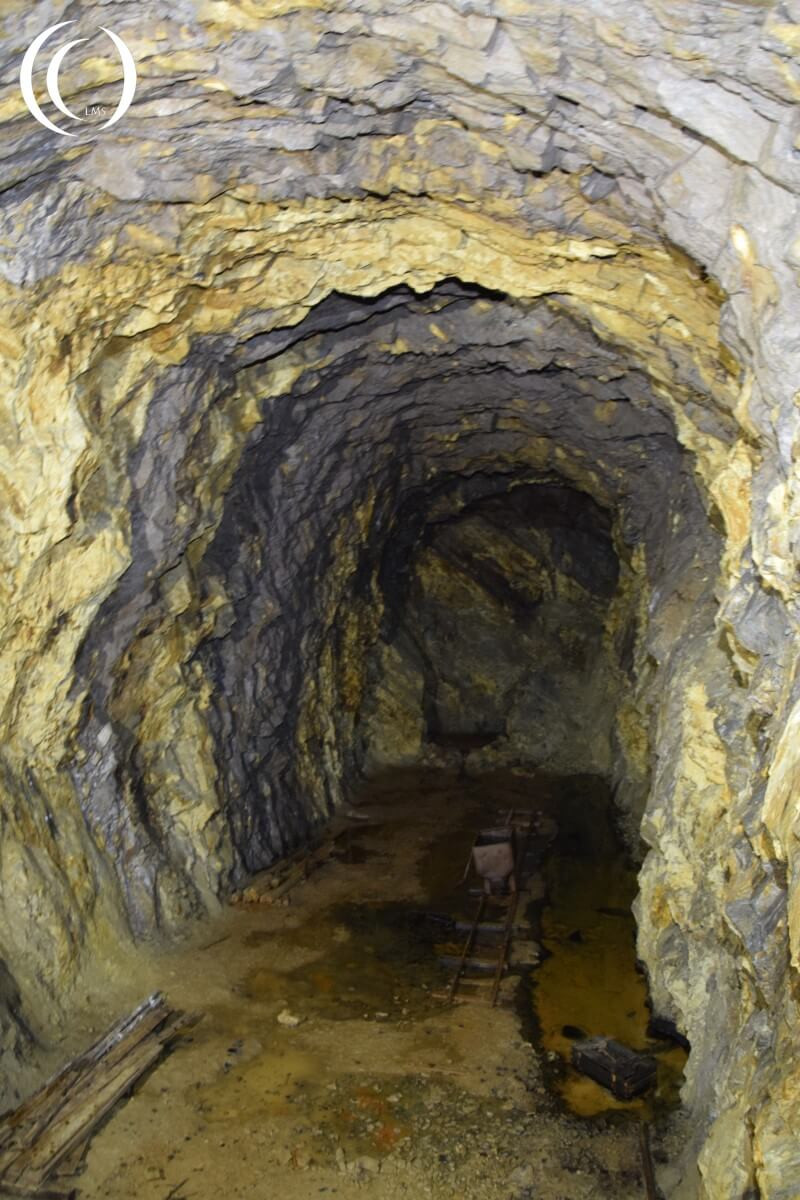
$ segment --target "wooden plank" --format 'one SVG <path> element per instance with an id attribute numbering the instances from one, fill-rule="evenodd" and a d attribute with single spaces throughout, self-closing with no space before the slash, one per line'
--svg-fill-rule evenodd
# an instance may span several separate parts
<path id="1" fill-rule="evenodd" d="M 331 837 L 310 850 L 299 851 L 277 864 L 266 872 L 256 875 L 242 892 L 237 894 L 233 902 L 240 904 L 272 903 L 285 896 L 331 858 L 336 847 L 336 842 L 341 833 Z"/>
<path id="2" fill-rule="evenodd" d="M 65 1189 L 54 1186 L 48 1186 L 32 1190 L 28 1187 L 15 1185 L 4 1181 L 0 1186 L 0 1192 L 6 1196 L 28 1200 L 73 1200 L 77 1194 L 76 1187 Z"/>
<path id="3" fill-rule="evenodd" d="M 69 1179 L 81 1172 L 91 1141 L 91 1131 L 85 1139 L 77 1144 L 71 1153 L 62 1160 L 56 1172 L 56 1182 L 60 1179 Z"/>
<path id="4" fill-rule="evenodd" d="M 73 1075 L 82 1071 L 88 1065 L 103 1055 L 129 1024 L 137 1019 L 139 1015 L 155 1004 L 164 1001 L 160 993 L 154 993 L 131 1013 L 122 1018 L 99 1040 L 47 1079 L 43 1085 L 16 1109 L 0 1119 L 0 1145 L 8 1138 L 15 1128 L 27 1121 L 30 1117 L 47 1099 L 50 1093 Z"/>
<path id="5" fill-rule="evenodd" d="M 324 831 L 265 870 L 254 875 L 241 891 L 235 893 L 229 898 L 232 904 L 268 903 L 272 899 L 279 899 L 307 878 L 309 874 L 333 856 L 343 836 L 354 831 L 358 832 L 373 826 L 370 816 L 352 811 L 335 818 L 326 824 Z"/>
<path id="6" fill-rule="evenodd" d="M 464 1004 L 471 1004 L 486 1009 L 488 1004 L 490 985 L 487 981 L 485 986 L 479 994 L 466 993 L 461 987 L 451 1003 L 448 993 L 442 990 L 431 993 L 434 999 L 456 1006 Z M 495 1007 L 510 1007 L 513 1002 L 512 997 L 505 996 L 501 993 Z"/>
<path id="7" fill-rule="evenodd" d="M 326 861 L 330 858 L 334 850 L 335 842 L 332 840 L 307 856 L 289 872 L 285 879 L 275 888 L 263 894 L 262 899 L 270 903 L 284 896 L 305 880 Z"/>
<path id="8" fill-rule="evenodd" d="M 508 930 L 505 922 L 481 922 L 477 929 L 477 938 L 479 943 L 483 937 L 502 939 Z M 531 926 L 518 924 L 513 927 L 513 937 L 531 938 Z M 455 921 L 455 932 L 460 933 L 467 932 L 470 927 L 468 922 L 462 921 Z"/>
<path id="9" fill-rule="evenodd" d="M 438 943 L 454 944 L 458 935 L 468 934 L 472 927 L 472 922 L 443 914 L 425 913 L 424 918 L 429 927 L 429 936 Z M 476 928 L 475 945 L 491 947 L 497 946 L 506 935 L 506 923 L 498 921 L 481 921 Z M 514 925 L 513 935 L 515 939 L 531 940 L 534 934 L 531 925 L 518 923 Z"/>
<path id="10" fill-rule="evenodd" d="M 52 1136 L 36 1147 L 27 1173 L 38 1171 L 40 1182 L 49 1177 L 73 1150 L 86 1139 L 117 1102 L 162 1055 L 166 1046 L 192 1021 L 183 1014 L 174 1014 L 163 1028 L 154 1033 L 136 1047 L 119 1063 L 102 1065 L 100 1078 L 88 1094 L 80 1098 L 80 1102 L 72 1106 L 73 1112 L 51 1130 Z"/>
<path id="11" fill-rule="evenodd" d="M 53 1075 L 17 1109 L 6 1116 L 0 1125 L 0 1178 L 7 1159 L 24 1146 L 30 1145 L 55 1117 L 70 1095 L 102 1060 L 111 1054 L 118 1055 L 131 1041 L 136 1042 L 168 1016 L 169 1009 L 160 992 L 155 992 L 134 1010 L 116 1022 L 108 1032 Z"/>
<path id="12" fill-rule="evenodd" d="M 171 1016 L 162 1028 L 152 1032 L 120 1058 L 112 1060 L 110 1055 L 98 1065 L 95 1075 L 80 1092 L 72 1097 L 60 1116 L 36 1142 L 12 1164 L 9 1173 L 11 1181 L 24 1186 L 41 1187 L 63 1161 L 91 1132 L 149 1067 L 160 1058 L 166 1046 L 193 1020 L 180 1013 Z"/>
<path id="13" fill-rule="evenodd" d="M 154 993 L 132 1013 L 123 1018 L 86 1051 L 79 1055 L 53 1076 L 26 1102 L 7 1118 L 7 1135 L 0 1144 L 0 1179 L 9 1161 L 19 1154 L 20 1150 L 34 1143 L 58 1117 L 59 1112 L 75 1093 L 85 1086 L 99 1062 L 116 1062 L 167 1018 L 170 1011 L 161 993 Z"/>
<path id="14" fill-rule="evenodd" d="M 199 1018 L 171 1011 L 161 993 L 154 993 L 131 1013 L 122 1018 L 101 1038 L 53 1076 L 17 1110 L 5 1119 L 0 1157 L 0 1190 L 15 1196 L 69 1196 L 70 1192 L 46 1184 L 49 1177 L 77 1151 L 84 1149 L 92 1133 L 117 1102 L 162 1055 L 167 1045 Z"/>
<path id="15" fill-rule="evenodd" d="M 462 974 L 494 975 L 498 966 L 497 958 L 488 959 L 470 956 L 465 959 L 458 955 L 445 955 L 439 955 L 439 961 L 443 967 L 461 969 Z"/>

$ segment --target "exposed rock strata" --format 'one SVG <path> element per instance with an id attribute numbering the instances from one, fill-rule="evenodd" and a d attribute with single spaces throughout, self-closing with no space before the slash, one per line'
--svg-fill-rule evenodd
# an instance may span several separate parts
<path id="1" fill-rule="evenodd" d="M 800 1191 L 796 1138 L 800 869 L 797 804 L 797 501 L 798 5 L 604 3 L 337 5 L 179 3 L 113 14 L 141 66 L 138 100 L 120 127 L 57 141 L 28 118 L 15 84 L 19 58 L 35 33 L 73 12 L 48 1 L 6 17 L 2 50 L 2 353 L 4 562 L 0 952 L 14 978 L 0 993 L 2 1045 L 24 1038 L 15 993 L 38 1030 L 66 1005 L 81 963 L 131 937 L 176 930 L 337 805 L 369 750 L 360 721 L 373 648 L 393 646 L 388 575 L 412 563 L 413 538 L 473 500 L 524 486 L 573 487 L 609 513 L 621 572 L 604 634 L 620 673 L 611 767 L 625 811 L 644 814 L 640 942 L 659 1008 L 673 1015 L 694 1044 L 686 1093 L 695 1132 L 674 1195 L 788 1200 Z M 67 103 L 115 97 L 113 73 L 101 60 L 63 80 Z M 79 12 L 90 29 L 108 19 L 104 6 Z"/>

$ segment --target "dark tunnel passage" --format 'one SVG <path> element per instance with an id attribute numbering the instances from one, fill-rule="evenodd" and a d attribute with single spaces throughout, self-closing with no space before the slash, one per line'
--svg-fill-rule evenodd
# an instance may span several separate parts
<path id="1" fill-rule="evenodd" d="M 313 840 L 326 820 L 399 772 L 413 781 L 401 797 L 409 826 L 443 787 L 461 818 L 460 837 L 498 805 L 491 790 L 499 779 L 529 788 L 527 804 L 544 789 L 555 826 L 561 806 L 568 839 L 551 861 L 550 901 L 538 917 L 546 959 L 528 1013 L 537 1029 L 554 1002 L 563 1009 L 561 1028 L 589 1024 L 579 1014 L 569 1019 L 570 997 L 592 986 L 591 973 L 604 960 L 610 1002 L 600 1003 L 592 1034 L 621 1028 L 635 1045 L 647 1045 L 648 1004 L 672 1024 L 681 1016 L 657 989 L 651 999 L 636 959 L 631 905 L 644 849 L 640 826 L 651 778 L 651 713 L 662 675 L 699 648 L 714 626 L 713 564 L 721 553 L 715 508 L 699 489 L 691 458 L 678 442 L 672 413 L 636 364 L 548 301 L 529 304 L 450 279 L 423 295 L 399 288 L 370 301 L 335 295 L 295 328 L 245 341 L 237 350 L 228 387 L 250 404 L 274 376 L 294 381 L 264 407 L 226 492 L 214 537 L 159 579 L 158 594 L 136 593 L 123 616 L 140 627 L 105 705 L 111 724 L 128 744 L 153 677 L 152 648 L 166 619 L 193 647 L 181 669 L 200 689 L 207 766 L 221 801 L 198 830 L 196 807 L 181 802 L 181 790 L 196 789 L 203 759 L 187 764 L 176 716 L 137 735 L 117 774 L 152 815 L 137 833 L 144 863 L 124 881 L 134 924 L 176 922 L 207 893 L 224 892 Z M 607 890 L 628 918 L 583 917 L 582 960 L 555 931 L 576 903 L 598 913 Z M 568 1071 L 569 1045 L 550 1029 L 540 1044 Z M 575 1111 L 608 1111 L 593 1084 Z M 203 437 L 187 445 L 186 473 L 202 461 Z M 674 1103 L 676 1071 L 669 1069 L 658 1093 Z M 143 510 L 142 545 L 151 546 L 154 517 Z M 113 597 L 105 615 L 106 629 L 120 624 Z M 470 780 L 472 809 L 454 779 Z M 557 973 L 568 962 L 572 987 Z M 210 852 L 198 855 L 198 833 Z"/>
<path id="2" fill-rule="evenodd" d="M 598 777 L 612 790 L 617 821 L 632 853 L 641 859 L 641 822 L 651 777 L 652 715 L 665 679 L 676 677 L 714 636 L 714 568 L 721 552 L 716 507 L 699 487 L 691 455 L 679 444 L 669 397 L 653 387 L 639 364 L 548 298 L 529 303 L 450 278 L 420 295 L 403 286 L 369 299 L 334 294 L 297 325 L 246 339 L 220 359 L 199 342 L 192 365 L 164 374 L 136 475 L 143 482 L 133 501 L 133 565 L 103 607 L 80 653 L 89 692 L 79 741 L 87 751 L 72 770 L 90 826 L 133 867 L 118 874 L 128 921 L 141 934 L 155 926 L 166 932 L 305 842 L 371 778 L 393 770 L 458 765 L 472 773 L 508 770 Z M 207 423 L 182 436 L 180 408 L 190 389 L 214 389 L 247 432 L 245 448 L 225 481 L 220 518 L 204 535 L 202 512 L 187 507 L 214 440 L 228 436 L 212 408 Z M 156 552 L 167 568 L 152 576 Z M 724 431 L 722 411 L 707 418 Z"/>
<path id="3" fill-rule="evenodd" d="M 396 713 L 404 698 L 408 709 L 407 729 L 414 726 L 414 697 L 424 729 L 423 740 L 442 745 L 492 745 L 495 759 L 502 741 L 504 759 L 550 766 L 583 763 L 586 770 L 610 771 L 615 666 L 604 643 L 605 624 L 618 583 L 619 569 L 611 533 L 611 516 L 581 492 L 551 484 L 523 485 L 492 494 L 489 479 L 473 480 L 474 499 L 465 498 L 460 512 L 427 525 L 404 565 L 392 554 L 384 554 L 381 586 L 387 602 L 386 651 L 371 667 L 375 688 Z M 380 728 L 382 709 L 366 713 L 368 755 L 392 738 L 392 728 Z"/>
<path id="4" fill-rule="evenodd" d="M 668 414 L 636 368 L 546 303 L 530 307 L 452 281 L 419 298 L 401 290 L 368 303 L 334 298 L 294 331 L 292 345 L 244 344 L 236 382 L 242 392 L 257 391 L 268 354 L 288 357 L 297 382 L 257 431 L 231 484 L 219 530 L 196 568 L 202 593 L 220 598 L 213 629 L 198 647 L 197 658 L 211 684 L 211 717 L 234 844 L 248 869 L 257 869 L 338 803 L 362 769 L 392 761 L 384 742 L 398 737 L 398 763 L 413 763 L 425 727 L 436 733 L 499 733 L 508 724 L 525 738 L 538 724 L 543 744 L 511 749 L 539 765 L 556 755 L 560 714 L 579 724 L 582 703 L 603 727 L 573 739 L 573 749 L 615 780 L 622 803 L 638 821 L 646 787 L 641 760 L 623 764 L 633 730 L 637 674 L 648 671 L 640 598 L 665 579 L 662 639 L 676 637 L 683 622 L 700 628 L 711 617 L 710 562 L 718 555 L 717 540 Z M 460 667 L 440 657 L 463 633 L 475 656 L 472 678 L 455 679 Z M 115 689 L 120 708 L 138 680 L 133 668 Z M 525 671 L 528 654 L 552 659 L 548 669 Z M 626 705 L 627 725 L 610 728 L 616 705 Z M 574 677 L 557 683 L 556 663 L 571 663 Z M 468 596 L 447 597 L 447 588 L 474 589 L 472 618 Z M 419 634 L 429 624 L 433 649 Z M 526 645 L 513 650 L 515 629 Z M 456 607 L 459 630 L 446 617 Z"/>
<path id="5" fill-rule="evenodd" d="M 14 0 L 0 28 L 0 563 L 0 1186 L 77 1191 L 81 1200 L 215 1200 L 216 1196 L 406 1200 L 640 1200 L 646 1189 L 674 1200 L 797 1200 L 800 1006 L 800 680 L 798 319 L 798 0 L 695 0 L 680 8 L 655 1 L 266 0 L 22 5 Z M 28 1135 L 1 1114 L 73 1062 L 141 1006 L 148 1022 L 166 1004 L 178 1031 L 92 1140 L 79 1138 L 31 1181 L 10 1157 Z M 621 1100 L 577 1070 L 591 1038 L 607 1036 L 659 1058 L 649 1077 L 645 1099 Z M 509 941 L 513 968 L 482 1007 L 478 966 L 451 1005 L 440 997 L 481 904 L 470 961 Z M 482 849 L 521 872 L 479 873 Z M 649 1128 L 658 1185 L 643 1174 Z M 440 916 L 447 938 L 423 933 Z"/>
<path id="6" fill-rule="evenodd" d="M 190 365 L 163 374 L 133 478 L 131 565 L 80 647 L 80 671 L 88 689 L 71 773 L 93 838 L 111 850 L 124 918 L 138 939 L 173 934 L 227 897 L 247 895 L 250 879 L 314 845 L 328 822 L 363 805 L 389 803 L 400 847 L 424 817 L 426 839 L 457 848 L 509 798 L 552 819 L 558 840 L 538 876 L 539 897 L 523 909 L 538 946 L 533 984 L 523 969 L 520 1016 L 545 1065 L 541 1086 L 568 1115 L 654 1117 L 676 1107 L 686 1051 L 649 1034 L 651 1016 L 683 1039 L 686 1016 L 655 967 L 685 962 L 686 944 L 674 921 L 660 928 L 643 907 L 657 895 L 658 816 L 647 816 L 665 696 L 678 698 L 700 664 L 709 687 L 726 688 L 731 665 L 714 629 L 721 518 L 678 434 L 671 398 L 648 379 L 640 364 L 550 299 L 528 303 L 451 278 L 422 294 L 398 287 L 369 300 L 334 294 L 297 325 L 244 340 L 224 354 L 200 341 Z M 570 1066 L 573 1042 L 602 1034 L 660 1055 L 654 1101 L 616 1101 Z M 232 437 L 231 426 L 245 441 L 228 474 L 205 475 L 211 446 Z M 200 428 L 182 424 L 181 407 L 193 389 L 219 398 Z M 692 1053 L 682 1093 L 687 1108 L 709 1086 Z M 244 999 L 275 1003 L 279 985 L 270 976 Z M 221 488 L 219 519 L 207 522 L 202 503 Z M 703 420 L 724 437 L 727 416 L 712 408 Z M 300 997 L 313 1008 L 316 983 L 302 975 Z M 373 1001 L 394 1012 L 384 979 Z M 694 1023 L 691 1043 L 716 1037 Z"/>

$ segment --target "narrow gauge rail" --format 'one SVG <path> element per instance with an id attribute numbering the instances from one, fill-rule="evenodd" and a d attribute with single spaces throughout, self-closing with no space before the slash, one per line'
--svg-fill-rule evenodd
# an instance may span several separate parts
<path id="1" fill-rule="evenodd" d="M 513 864 L 502 891 L 494 891 L 487 882 L 482 890 L 474 916 L 464 939 L 460 955 L 446 995 L 446 1003 L 452 1004 L 457 996 L 461 982 L 472 961 L 472 954 L 488 909 L 505 909 L 503 922 L 491 922 L 491 931 L 500 930 L 500 942 L 488 999 L 492 1006 L 496 1006 L 502 980 L 506 971 L 511 950 L 520 895 L 524 887 L 525 879 L 530 870 L 526 864 L 531 840 L 536 829 L 538 813 L 512 809 L 505 816 L 502 826 L 509 829 L 513 848 Z M 474 849 L 478 842 L 477 836 L 463 877 L 465 881 L 474 867 Z"/>

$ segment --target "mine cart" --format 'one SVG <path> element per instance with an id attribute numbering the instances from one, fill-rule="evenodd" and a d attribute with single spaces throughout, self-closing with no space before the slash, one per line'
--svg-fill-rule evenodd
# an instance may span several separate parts
<path id="1" fill-rule="evenodd" d="M 484 881 L 485 891 L 498 890 L 508 881 L 511 891 L 516 890 L 514 850 L 514 833 L 510 826 L 482 830 L 477 836 L 473 845 L 471 855 L 477 873 Z"/>

